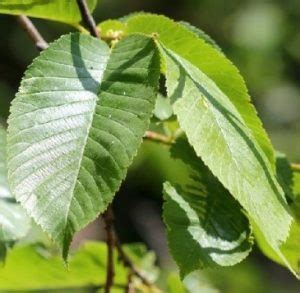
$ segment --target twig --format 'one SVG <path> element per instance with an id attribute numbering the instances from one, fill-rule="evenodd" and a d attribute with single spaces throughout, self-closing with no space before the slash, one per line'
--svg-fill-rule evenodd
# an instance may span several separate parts
<path id="1" fill-rule="evenodd" d="M 21 16 L 17 16 L 17 20 L 20 25 L 34 43 L 36 47 L 40 52 L 48 47 L 48 44 L 44 39 L 31 21 L 28 17 L 24 15 L 19 15 Z"/>
<path id="2" fill-rule="evenodd" d="M 112 208 L 110 205 L 107 210 L 103 215 L 103 217 L 105 224 L 107 247 L 108 252 L 107 253 L 107 272 L 106 276 L 105 293 L 109 293 L 114 282 L 114 277 L 115 273 L 114 268 L 114 263 L 113 254 L 115 243 L 114 226 L 113 228 L 114 217 L 113 213 Z"/>
<path id="3" fill-rule="evenodd" d="M 300 172 L 300 164 L 294 163 L 292 163 L 291 166 L 292 170 L 296 172 Z"/>
<path id="4" fill-rule="evenodd" d="M 144 277 L 134 265 L 130 259 L 128 257 L 124 251 L 117 237 L 116 237 L 115 241 L 115 245 L 121 260 L 122 260 L 123 264 L 131 270 L 133 274 L 139 278 L 146 286 L 151 287 L 153 287 L 152 286 L 151 282 Z"/>
<path id="5" fill-rule="evenodd" d="M 91 14 L 87 4 L 85 0 L 77 0 L 77 4 L 79 8 L 82 18 L 83 22 L 85 23 L 89 30 L 92 36 L 99 38 L 99 33 L 97 29 L 95 21 L 92 15 Z"/>
<path id="6" fill-rule="evenodd" d="M 129 272 L 128 277 L 127 285 L 125 291 L 127 293 L 133 293 L 135 292 L 134 288 L 133 279 L 133 273 L 131 272 Z"/>
<path id="7" fill-rule="evenodd" d="M 146 131 L 145 136 L 144 134 L 144 139 L 146 139 L 158 142 L 165 144 L 170 145 L 174 143 L 173 138 L 166 136 L 156 132 L 150 131 Z"/>

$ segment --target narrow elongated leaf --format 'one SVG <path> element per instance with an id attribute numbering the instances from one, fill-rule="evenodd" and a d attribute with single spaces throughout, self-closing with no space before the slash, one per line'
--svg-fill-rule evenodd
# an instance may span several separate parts
<path id="1" fill-rule="evenodd" d="M 164 196 L 166 201 L 164 205 L 164 220 L 167 226 L 168 234 L 168 243 L 171 252 L 180 269 L 182 278 L 191 272 L 205 267 L 224 266 L 231 266 L 243 260 L 249 253 L 251 249 L 251 244 L 249 224 L 248 220 L 242 211 L 240 205 L 218 181 L 201 161 L 197 156 L 191 146 L 184 140 L 179 140 L 171 149 L 172 156 L 183 161 L 190 177 L 190 181 L 184 185 L 180 185 L 167 183 L 164 184 Z"/>
<path id="2" fill-rule="evenodd" d="M 24 210 L 22 209 L 20 205 L 16 203 L 10 192 L 7 181 L 6 153 L 6 131 L 0 125 L 0 244 L 2 248 L 0 254 L 0 260 L 4 258 L 6 253 L 6 249 L 8 245 L 17 240 L 18 240 L 26 235 L 30 227 L 30 221 Z"/>
<path id="3" fill-rule="evenodd" d="M 256 110 L 250 102 L 250 98 L 244 81 L 236 67 L 217 49 L 207 43 L 201 38 L 197 37 L 195 33 L 186 28 L 182 25 L 171 20 L 163 16 L 147 14 L 138 14 L 127 18 L 127 34 L 139 32 L 155 36 L 164 46 L 190 62 L 213 80 L 216 84 L 227 96 L 237 109 L 254 137 L 269 159 L 275 171 L 275 158 L 273 148 L 266 132 L 263 127 L 261 122 L 257 115 Z"/>
<path id="4" fill-rule="evenodd" d="M 292 217 L 289 213 L 284 194 L 275 177 L 270 163 L 245 124 L 240 114 L 225 94 L 218 88 L 214 82 L 193 65 L 174 53 L 165 50 L 167 62 L 167 84 L 168 90 L 177 100 L 174 105 L 174 112 L 177 116 L 181 127 L 185 132 L 190 143 L 194 148 L 197 154 L 230 192 L 241 204 L 247 212 L 249 216 L 259 227 L 272 247 L 278 250 L 283 241 L 287 238 Z"/>
<path id="5" fill-rule="evenodd" d="M 13 0 L 0 0 L 0 13 L 17 15 L 24 14 L 28 16 L 47 19 L 52 20 L 59 21 L 67 23 L 78 23 L 81 19 L 81 17 L 76 0 Z M 97 0 L 86 0 L 90 10 L 93 11 L 97 3 Z"/>
<path id="6" fill-rule="evenodd" d="M 105 284 L 107 263 L 106 260 L 107 248 L 105 243 L 97 242 L 87 242 L 77 250 L 70 258 L 68 268 L 66 268 L 59 257 L 51 255 L 45 248 L 36 245 L 15 247 L 9 252 L 5 266 L 0 268 L 0 291 L 13 290 L 17 292 L 23 292 L 29 290 L 43 290 L 56 289 L 60 292 L 66 292 L 63 290 L 73 290 L 86 288 L 86 290 L 90 289 L 96 286 L 102 286 Z M 133 244 L 124 247 L 130 259 L 134 260 L 137 268 L 144 273 L 148 272 L 144 270 L 156 270 L 154 263 L 150 263 L 148 259 L 152 252 L 147 252 L 143 245 Z M 116 274 L 114 280 L 116 284 L 123 285 L 127 285 L 128 271 L 121 262 L 117 260 L 117 254 L 114 252 L 114 265 Z M 147 266 L 143 267 L 145 262 L 147 262 Z"/>
<path id="7" fill-rule="evenodd" d="M 26 73 L 16 98 L 13 102 L 9 119 L 8 154 L 9 178 L 12 189 L 17 198 L 35 220 L 63 249 L 65 257 L 74 232 L 79 230 L 105 210 L 119 187 L 148 127 L 154 106 L 159 72 L 159 63 L 157 50 L 153 39 L 140 35 L 133 35 L 119 42 L 111 52 L 106 43 L 86 35 L 72 34 L 63 37 L 56 41 L 35 60 Z"/>

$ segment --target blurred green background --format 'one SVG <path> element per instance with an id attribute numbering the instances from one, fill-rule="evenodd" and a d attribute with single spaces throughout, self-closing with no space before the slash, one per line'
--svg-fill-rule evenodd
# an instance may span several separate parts
<path id="1" fill-rule="evenodd" d="M 135 11 L 143 11 L 164 14 L 176 20 L 185 20 L 202 29 L 216 40 L 225 53 L 240 70 L 245 79 L 253 100 L 276 149 L 287 154 L 288 158 L 295 163 L 300 161 L 300 0 L 274 0 L 270 1 L 248 0 L 244 1 L 234 0 L 225 1 L 219 0 L 101 0 L 94 14 L 97 22 L 110 18 L 117 18 Z M 123 241 L 128 242 L 145 241 L 149 247 L 157 252 L 159 262 L 163 269 L 163 274 L 175 268 L 168 255 L 163 225 L 160 218 L 161 208 L 161 186 L 165 176 L 180 176 L 172 166 L 167 149 L 149 142 L 145 142 L 118 195 L 114 205 L 117 215 L 117 227 Z M 255 248 L 250 257 L 241 264 L 233 268 L 206 271 L 196 277 L 203 286 L 218 288 L 222 292 L 300 292 L 300 283 L 285 269 L 269 261 Z M 0 120 L 6 121 L 9 111 L 9 105 L 15 94 L 25 69 L 38 54 L 31 42 L 17 24 L 14 17 L 0 15 Z M 33 19 L 46 40 L 50 42 L 62 34 L 73 30 L 71 27 L 58 23 Z M 76 238 L 74 246 L 88 238 L 102 238 L 100 223 L 96 221 Z"/>

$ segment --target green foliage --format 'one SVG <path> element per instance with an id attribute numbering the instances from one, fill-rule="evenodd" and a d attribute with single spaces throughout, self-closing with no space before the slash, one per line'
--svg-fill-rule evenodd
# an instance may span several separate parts
<path id="1" fill-rule="evenodd" d="M 236 67 L 230 62 L 213 39 L 199 29 L 185 22 L 176 22 L 163 16 L 141 13 L 134 13 L 117 20 L 106 20 L 98 25 L 102 41 L 81 32 L 65 35 L 55 41 L 33 61 L 26 71 L 15 99 L 13 100 L 8 121 L 7 166 L 6 161 L 6 132 L 0 127 L 0 254 L 5 255 L 7 246 L 23 237 L 31 225 L 23 209 L 58 245 L 66 260 L 73 236 L 106 210 L 119 188 L 145 136 L 170 147 L 172 175 L 164 185 L 163 219 L 166 225 L 169 249 L 179 268 L 182 281 L 175 275 L 171 275 L 168 282 L 168 292 L 182 292 L 215 291 L 209 286 L 201 287 L 197 270 L 207 267 L 236 265 L 248 255 L 252 246 L 252 228 L 258 244 L 263 252 L 272 259 L 286 266 L 299 277 L 300 191 L 300 176 L 293 174 L 286 156 L 279 154 L 275 157 L 273 147 L 252 104 L 244 81 Z M 106 260 L 107 248 L 104 244 L 87 243 L 70 260 L 68 273 L 59 257 L 38 245 L 14 248 L 9 254 L 6 266 L 0 269 L 0 289 L 9 290 L 73 289 L 105 285 L 106 267 L 111 265 Z M 83 30 L 79 23 L 82 17 L 75 1 L 5 0 L 0 2 L 0 13 L 20 14 L 68 23 Z M 131 259 L 153 283 L 157 277 L 157 270 L 153 265 L 155 256 L 139 246 L 123 247 Z M 130 286 L 132 271 L 118 262 L 115 250 L 113 263 L 116 269 L 115 285 Z M 88 5 L 91 11 L 95 8 L 97 0 L 89 0 Z M 146 132 L 150 128 L 159 129 L 159 133 Z"/>
<path id="2" fill-rule="evenodd" d="M 30 226 L 30 221 L 28 217 L 20 205 L 16 203 L 10 192 L 9 187 L 7 181 L 6 154 L 6 133 L 4 129 L 0 125 L 0 260 L 3 260 L 5 257 L 7 248 L 11 245 L 16 241 L 22 238 L 26 235 L 29 230 Z"/>
<path id="3" fill-rule="evenodd" d="M 284 191 L 287 198 L 288 199 L 292 200 L 294 199 L 293 192 L 293 173 L 290 166 L 290 163 L 285 155 L 281 153 L 277 152 L 276 157 L 276 172 L 278 180 Z"/>
<path id="4" fill-rule="evenodd" d="M 201 39 L 202 39 L 219 51 L 222 52 L 222 50 L 221 49 L 213 39 L 203 31 L 200 29 L 194 26 L 189 23 L 184 21 L 180 21 L 179 23 L 187 29 L 194 33 L 195 34 Z"/>
<path id="5" fill-rule="evenodd" d="M 209 170 L 197 157 L 194 151 L 185 140 L 179 140 L 171 149 L 172 156 L 184 162 L 189 179 L 187 183 L 183 185 L 179 185 L 174 182 L 174 187 L 169 183 L 164 183 L 164 196 L 165 200 L 163 217 L 168 231 L 168 241 L 170 250 L 180 269 L 181 276 L 185 276 L 191 272 L 208 266 L 213 267 L 217 265 L 224 266 L 234 265 L 244 259 L 249 253 L 251 249 L 251 245 L 249 223 L 240 206 L 212 174 Z"/>
<path id="6" fill-rule="evenodd" d="M 89 36 L 77 34 L 72 34 L 63 37 L 56 41 L 35 60 L 26 73 L 16 98 L 13 103 L 9 121 L 8 156 L 9 176 L 12 190 L 27 211 L 35 220 L 63 249 L 64 258 L 67 256 L 69 244 L 74 233 L 84 227 L 106 209 L 119 187 L 149 125 L 149 119 L 153 110 L 155 101 L 155 90 L 159 71 L 157 50 L 153 41 L 145 36 L 131 36 L 119 42 L 111 52 L 106 44 Z"/>
<path id="7" fill-rule="evenodd" d="M 167 84 L 169 95 L 175 100 L 174 111 L 178 118 L 181 127 L 185 132 L 190 143 L 194 148 L 197 154 L 232 194 L 241 204 L 262 231 L 270 245 L 277 249 L 282 241 L 287 239 L 291 217 L 288 212 L 283 193 L 273 174 L 271 165 L 248 129 L 239 113 L 228 98 L 210 79 L 194 66 L 187 61 L 175 54 L 165 50 L 165 54 L 167 61 Z"/>
<path id="8" fill-rule="evenodd" d="M 154 112 L 154 116 L 160 120 L 166 120 L 170 118 L 172 116 L 173 112 L 172 106 L 170 102 L 170 99 L 160 94 L 158 94 L 156 101 Z"/>
<path id="9" fill-rule="evenodd" d="M 127 33 L 133 33 L 138 32 L 153 35 L 166 47 L 193 64 L 216 83 L 216 84 L 228 97 L 237 109 L 247 125 L 250 129 L 254 137 L 266 154 L 270 161 L 275 166 L 275 162 L 272 145 L 258 117 L 255 109 L 251 103 L 249 103 L 250 99 L 243 79 L 234 65 L 221 53 L 216 49 L 208 44 L 202 39 L 198 37 L 188 29 L 181 25 L 163 16 L 147 14 L 140 14 L 127 19 Z"/>
<path id="10" fill-rule="evenodd" d="M 81 18 L 79 10 L 77 5 L 76 0 L 53 0 L 49 1 L 45 0 L 1 0 L 0 5 L 0 13 L 19 15 L 24 14 L 28 16 L 46 19 L 63 22 L 71 24 L 75 24 L 80 22 Z M 97 3 L 97 0 L 87 0 L 88 7 L 92 10 L 94 9 Z"/>
<path id="11" fill-rule="evenodd" d="M 299 278 L 300 276 L 300 268 L 299 264 L 300 256 L 300 237 L 299 239 L 300 231 L 300 201 L 299 194 L 297 191 L 297 187 L 292 188 L 297 185 L 298 174 L 293 174 L 290 164 L 285 155 L 278 153 L 277 156 L 277 176 L 286 196 L 291 202 L 290 207 L 293 213 L 294 221 L 290 229 L 289 235 L 285 242 L 280 246 L 280 253 L 272 248 L 267 242 L 259 229 L 254 225 L 254 231 L 257 243 L 260 248 L 264 253 L 267 256 L 274 261 L 280 263 L 278 264 L 287 265 L 292 272 Z M 294 186 L 294 182 L 296 183 Z"/>
<path id="12" fill-rule="evenodd" d="M 93 242 L 87 242 L 81 247 L 71 256 L 67 268 L 58 256 L 50 254 L 47 249 L 39 245 L 23 246 L 16 247 L 9 252 L 5 266 L 0 268 L 0 290 L 12 290 L 20 292 L 25 290 L 58 289 L 66 290 L 69 289 L 82 289 L 84 288 L 91 289 L 96 286 L 103 286 L 105 283 L 105 275 L 107 263 L 106 258 L 107 249 L 105 243 Z M 151 254 L 147 253 L 145 247 L 140 245 L 132 245 L 125 247 L 127 253 L 130 258 L 135 260 L 136 265 L 143 273 L 145 269 L 155 271 L 154 263 Z M 127 285 L 127 277 L 129 270 L 122 265 L 115 256 L 114 261 L 116 274 L 115 283 L 122 286 Z M 152 279 L 155 280 L 156 276 Z"/>

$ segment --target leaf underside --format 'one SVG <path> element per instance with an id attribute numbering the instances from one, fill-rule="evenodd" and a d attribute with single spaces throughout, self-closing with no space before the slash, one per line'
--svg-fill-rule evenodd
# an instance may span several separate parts
<path id="1" fill-rule="evenodd" d="M 239 112 L 253 136 L 267 156 L 275 171 L 275 159 L 273 147 L 266 132 L 263 127 L 254 107 L 251 103 L 249 95 L 244 81 L 238 70 L 226 57 L 223 53 L 206 42 L 206 38 L 200 38 L 199 35 L 180 24 L 164 16 L 145 13 L 130 16 L 126 19 L 127 25 L 127 34 L 139 32 L 151 35 L 155 34 L 158 41 L 162 43 L 166 48 L 174 52 L 191 63 L 214 81 L 219 88 L 224 92 Z"/>
<path id="2" fill-rule="evenodd" d="M 164 49 L 167 67 L 167 86 L 169 94 L 177 98 L 173 108 L 181 127 L 186 134 L 189 142 L 194 148 L 197 154 L 220 181 L 240 203 L 247 212 L 249 217 L 260 227 L 267 240 L 274 249 L 278 249 L 280 245 L 287 237 L 292 219 L 289 213 L 284 194 L 275 177 L 270 163 L 245 124 L 241 116 L 229 99 L 207 76 L 190 63 L 169 50 Z"/>
<path id="3" fill-rule="evenodd" d="M 182 278 L 191 272 L 205 267 L 224 266 L 231 266 L 243 260 L 250 252 L 252 243 L 250 236 L 249 222 L 238 203 L 218 181 L 196 155 L 194 151 L 187 141 L 180 139 L 171 149 L 172 157 L 183 161 L 187 170 L 190 181 L 183 185 L 177 185 L 177 183 L 164 183 L 164 197 L 165 199 L 163 217 L 167 227 L 169 248 L 180 269 Z"/>
<path id="4" fill-rule="evenodd" d="M 35 220 L 63 249 L 66 258 L 69 245 L 74 233 L 82 228 L 106 209 L 119 187 L 148 127 L 154 106 L 159 72 L 159 61 L 156 47 L 152 39 L 141 35 L 133 35 L 119 42 L 111 52 L 105 43 L 87 35 L 72 34 L 62 37 L 54 43 L 37 58 L 26 72 L 16 98 L 12 104 L 9 120 L 8 153 L 9 181 L 16 197 Z"/>

